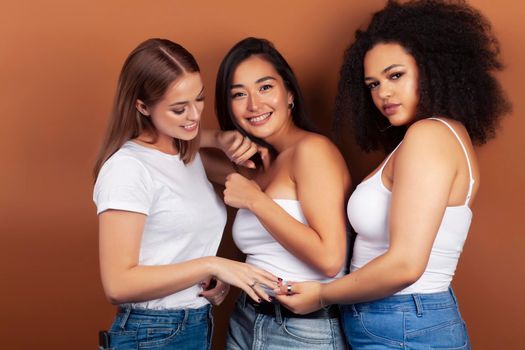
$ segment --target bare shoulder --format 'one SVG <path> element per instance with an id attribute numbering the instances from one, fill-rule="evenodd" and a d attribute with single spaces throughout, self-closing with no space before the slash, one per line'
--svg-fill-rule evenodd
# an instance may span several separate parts
<path id="1" fill-rule="evenodd" d="M 304 158 L 309 158 L 326 157 L 335 158 L 332 160 L 342 160 L 342 156 L 337 147 L 333 144 L 331 140 L 324 136 L 319 134 L 308 132 L 304 137 L 300 139 L 300 140 L 295 147 L 295 157 L 298 161 Z"/>
<path id="2" fill-rule="evenodd" d="M 402 143 L 411 148 L 416 148 L 420 150 L 441 152 L 447 149 L 458 147 L 458 142 L 454 134 L 445 123 L 437 120 L 429 119 L 424 119 L 413 123 L 408 129 Z M 447 123 L 452 126 L 456 132 L 463 133 L 464 129 L 463 125 L 456 121 L 450 120 L 446 120 Z M 407 147 L 402 147 L 406 149 Z"/>
<path id="3" fill-rule="evenodd" d="M 293 168 L 295 174 L 315 174 L 318 176 L 329 176 L 337 174 L 343 178 L 345 183 L 350 183 L 350 176 L 344 158 L 335 145 L 325 136 L 313 133 L 308 133 L 296 144 L 293 159 Z"/>
<path id="4" fill-rule="evenodd" d="M 409 127 L 404 138 L 399 150 L 396 155 L 395 164 L 411 168 L 415 166 L 428 166 L 435 167 L 440 165 L 448 168 L 453 167 L 456 159 L 462 155 L 462 151 L 458 142 L 454 134 L 445 123 L 435 120 L 429 119 L 425 119 L 416 122 Z M 462 125 L 457 122 L 446 120 L 455 130 L 462 132 L 464 129 Z"/>

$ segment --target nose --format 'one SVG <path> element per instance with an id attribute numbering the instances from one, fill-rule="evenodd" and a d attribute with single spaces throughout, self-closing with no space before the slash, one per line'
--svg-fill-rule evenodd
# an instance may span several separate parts
<path id="1" fill-rule="evenodd" d="M 393 92 L 392 90 L 392 86 L 387 82 L 382 82 L 378 87 L 379 91 L 378 92 L 378 96 L 382 99 L 387 99 L 391 97 Z"/>
<path id="2" fill-rule="evenodd" d="M 259 107 L 259 101 L 256 95 L 257 94 L 250 94 L 248 97 L 248 105 L 247 107 L 249 111 L 257 111 Z"/>
<path id="3" fill-rule="evenodd" d="M 189 109 L 187 115 L 187 119 L 191 121 L 199 121 L 201 117 L 202 112 L 202 108 L 200 108 L 197 104 L 193 103 L 188 106 Z"/>

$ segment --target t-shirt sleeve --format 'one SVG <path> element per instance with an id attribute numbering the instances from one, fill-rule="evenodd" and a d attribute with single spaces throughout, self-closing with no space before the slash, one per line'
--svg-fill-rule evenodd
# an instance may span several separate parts
<path id="1" fill-rule="evenodd" d="M 97 207 L 97 215 L 109 209 L 123 210 L 141 213 L 148 215 L 152 201 L 152 181 L 149 173 L 145 167 L 138 160 L 131 157 L 120 157 L 116 158 L 110 158 L 103 166 L 98 175 L 93 194 L 93 199 Z"/>

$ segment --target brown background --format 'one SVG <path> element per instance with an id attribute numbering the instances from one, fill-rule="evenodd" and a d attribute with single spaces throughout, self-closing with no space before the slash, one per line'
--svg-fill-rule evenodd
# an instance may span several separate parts
<path id="1" fill-rule="evenodd" d="M 0 336 L 2 348 L 31 349 L 92 349 L 96 347 L 97 331 L 110 325 L 114 309 L 105 300 L 99 279 L 97 244 L 97 221 L 91 197 L 92 185 L 91 170 L 110 109 L 119 69 L 128 53 L 140 42 L 149 37 L 165 37 L 181 43 L 195 55 L 201 66 L 206 85 L 207 103 L 204 126 L 217 126 L 212 112 L 214 78 L 220 60 L 232 44 L 247 36 L 266 37 L 273 41 L 295 69 L 316 123 L 328 132 L 343 48 L 352 40 L 354 30 L 368 22 L 371 12 L 383 7 L 384 1 L 304 1 L 212 1 L 202 4 L 171 0 L 157 1 L 25 1 L 3 0 L 0 12 L 0 105 L 2 124 L 0 130 L 1 168 L 0 217 L 1 246 Z M 480 9 L 489 17 L 501 41 L 503 57 L 508 69 L 498 76 L 514 105 L 514 113 L 504 120 L 497 138 L 478 150 L 483 178 L 483 183 L 474 207 L 474 221 L 454 283 L 475 349 L 515 349 L 521 346 L 525 321 L 525 276 L 523 227 L 525 168 L 523 155 L 525 122 L 522 117 L 525 112 L 523 93 L 525 52 L 524 7 L 516 0 L 472 0 L 472 4 Z M 350 140 L 346 139 L 342 148 L 356 183 L 381 160 L 381 155 L 363 155 Z M 215 349 L 222 349 L 226 322 L 235 291 L 226 304 L 216 310 Z M 236 255 L 228 231 L 220 251 L 225 255 Z"/>

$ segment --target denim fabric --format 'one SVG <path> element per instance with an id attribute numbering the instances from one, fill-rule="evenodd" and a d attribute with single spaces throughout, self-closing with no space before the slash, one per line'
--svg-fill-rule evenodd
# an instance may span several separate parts
<path id="1" fill-rule="evenodd" d="M 291 349 L 316 350 L 343 350 L 347 349 L 338 318 L 317 319 L 282 317 L 279 312 L 274 316 L 257 313 L 254 307 L 246 301 L 247 295 L 241 292 L 241 296 L 237 299 L 233 313 L 230 319 L 226 349 L 231 350 L 287 350 Z"/>
<path id="2" fill-rule="evenodd" d="M 165 350 L 209 350 L 211 346 L 211 339 L 213 324 L 213 320 L 211 312 L 211 306 L 207 305 L 201 308 L 195 309 L 167 310 L 133 309 L 120 310 L 115 319 L 109 331 L 110 345 L 108 349 L 112 350 L 145 349 L 156 350 L 160 349 Z"/>
<path id="3" fill-rule="evenodd" d="M 393 349 L 455 349 L 470 349 L 470 344 L 465 325 L 461 317 L 453 290 L 438 293 L 422 294 L 396 295 L 375 301 L 341 306 L 344 331 L 348 342 L 354 350 L 366 349 L 370 350 Z"/>

